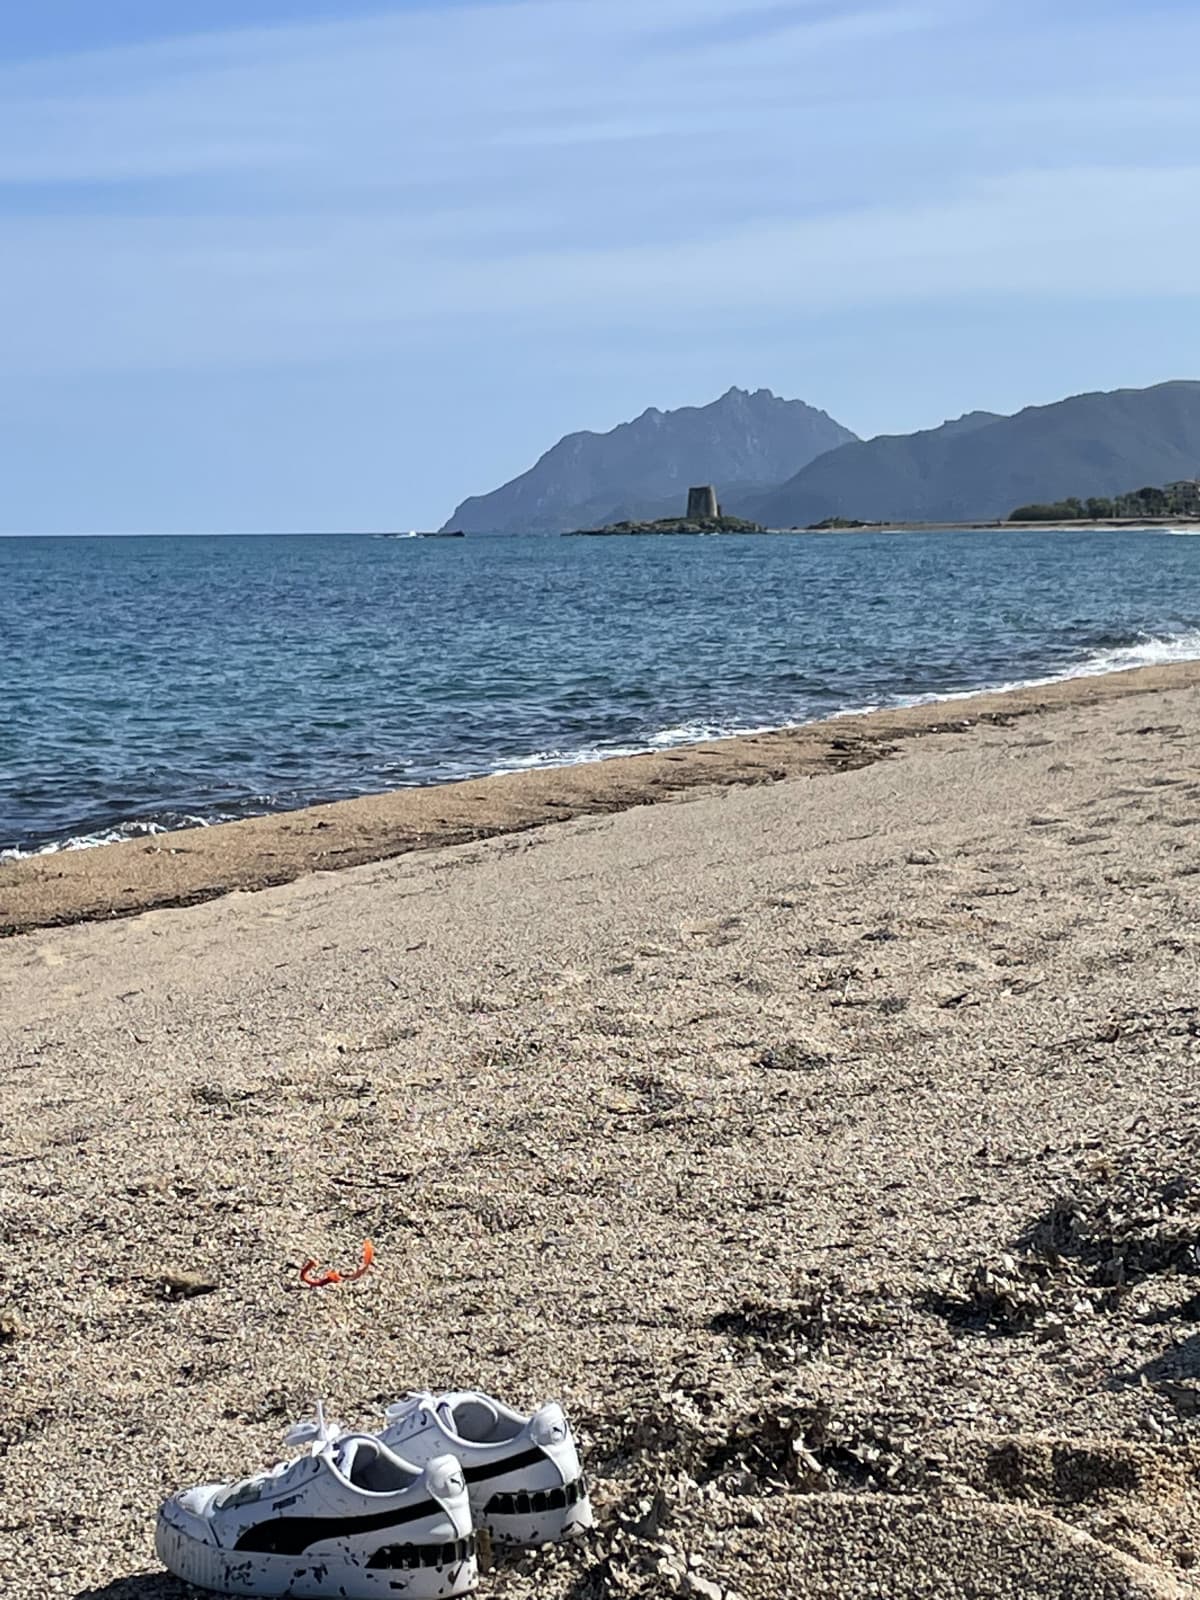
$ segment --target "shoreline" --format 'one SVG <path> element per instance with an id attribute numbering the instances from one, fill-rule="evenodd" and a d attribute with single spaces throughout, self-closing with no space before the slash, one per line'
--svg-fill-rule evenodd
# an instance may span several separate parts
<path id="1" fill-rule="evenodd" d="M 1178 528 L 1200 532 L 1200 519 L 1181 516 L 1155 518 L 1122 519 L 1118 518 L 1098 519 L 1085 518 L 1053 522 L 1015 521 L 1003 519 L 944 522 L 912 521 L 865 523 L 856 526 L 824 528 L 816 526 L 803 526 L 771 531 L 803 533 L 938 532 L 1010 531 L 1071 532 L 1117 531 L 1122 532 L 1152 532 Z"/>
<path id="2" fill-rule="evenodd" d="M 652 525 L 561 531 L 556 537 L 697 537 L 730 536 L 746 537 L 812 534 L 830 535 L 884 533 L 956 533 L 985 531 L 1046 532 L 1156 532 L 1176 530 L 1200 533 L 1200 519 L 1186 516 L 1152 518 L 1075 519 L 1049 522 L 1002 519 L 940 522 L 914 520 L 874 522 L 849 521 L 844 525 L 825 526 L 818 524 L 778 526 L 749 526 L 731 529 L 712 529 L 696 527 L 659 527 Z M 507 535 L 474 535 L 478 537 L 503 537 Z"/>
<path id="3" fill-rule="evenodd" d="M 565 767 L 545 768 L 389 792 L 80 850 L 35 856 L 0 867 L 0 938 L 44 928 L 139 915 L 148 910 L 199 904 L 230 893 L 257 891 L 308 876 L 530 829 L 551 823 L 653 805 L 708 791 L 844 773 L 893 757 L 906 740 L 959 735 L 976 723 L 1000 724 L 1065 709 L 1200 685 L 1200 660 L 1056 680 L 1037 686 L 985 691 L 922 705 L 844 714 L 820 722 Z"/>

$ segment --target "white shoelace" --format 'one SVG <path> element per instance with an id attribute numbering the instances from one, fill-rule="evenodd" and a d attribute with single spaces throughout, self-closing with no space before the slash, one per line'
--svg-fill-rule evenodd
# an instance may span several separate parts
<path id="1" fill-rule="evenodd" d="M 318 1401 L 315 1408 L 315 1416 L 295 1422 L 284 1435 L 284 1443 L 289 1447 L 308 1446 L 307 1455 L 311 1457 L 319 1455 L 328 1445 L 337 1441 L 345 1432 L 344 1426 L 336 1421 L 327 1421 L 322 1402 Z M 231 1484 L 217 1497 L 216 1504 L 224 1507 L 254 1487 L 263 1487 L 287 1474 L 305 1458 L 302 1456 L 278 1462 L 272 1467 L 250 1475 Z"/>
<path id="2" fill-rule="evenodd" d="M 309 1445 L 311 1455 L 319 1454 L 324 1447 L 342 1437 L 346 1430 L 340 1422 L 326 1420 L 323 1402 L 316 1401 L 314 1417 L 300 1420 L 289 1428 L 284 1437 L 284 1443 L 290 1447 Z"/>

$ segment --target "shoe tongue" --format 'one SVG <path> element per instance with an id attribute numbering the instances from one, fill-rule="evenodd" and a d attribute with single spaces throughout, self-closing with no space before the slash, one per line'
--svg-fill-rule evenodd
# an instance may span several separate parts
<path id="1" fill-rule="evenodd" d="M 353 1482 L 356 1469 L 367 1468 L 380 1452 L 378 1441 L 370 1435 L 343 1435 L 327 1447 L 330 1456 L 343 1476 Z"/>
<path id="2" fill-rule="evenodd" d="M 439 1417 L 450 1429 L 466 1439 L 484 1439 L 499 1421 L 499 1412 L 495 1404 L 484 1395 L 476 1392 L 452 1392 L 440 1397 L 437 1409 Z"/>

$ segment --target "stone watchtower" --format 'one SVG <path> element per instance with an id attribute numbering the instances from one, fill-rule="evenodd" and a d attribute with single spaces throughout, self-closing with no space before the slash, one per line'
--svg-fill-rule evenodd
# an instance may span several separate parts
<path id="1" fill-rule="evenodd" d="M 716 520 L 720 514 L 715 488 L 710 485 L 689 488 L 688 495 L 687 520 Z"/>

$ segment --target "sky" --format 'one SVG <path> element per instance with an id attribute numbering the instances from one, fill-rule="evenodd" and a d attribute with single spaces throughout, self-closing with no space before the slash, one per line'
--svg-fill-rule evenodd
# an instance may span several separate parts
<path id="1" fill-rule="evenodd" d="M 0 530 L 13 532 L 399 529 L 440 525 L 459 500 L 523 471 L 565 431 L 608 428 L 646 408 L 705 403 L 735 384 L 809 400 L 864 436 L 913 430 L 978 407 L 1006 412 L 1075 392 L 1200 376 L 1200 9 L 1193 0 L 480 0 L 43 0 L 0 7 Z"/>

